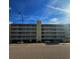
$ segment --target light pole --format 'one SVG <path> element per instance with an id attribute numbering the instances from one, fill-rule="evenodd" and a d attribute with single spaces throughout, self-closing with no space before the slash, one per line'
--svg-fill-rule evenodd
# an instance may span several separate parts
<path id="1" fill-rule="evenodd" d="M 17 13 L 20 15 L 21 15 L 21 19 L 22 23 L 21 23 L 22 25 L 24 21 L 23 17 L 23 14 L 20 12 Z"/>
<path id="2" fill-rule="evenodd" d="M 16 13 L 21 16 L 21 23 L 22 25 L 24 21 L 22 12 L 17 10 L 16 8 Z M 23 41 L 22 34 L 20 34 L 18 33 L 19 31 L 19 25 L 17 29 L 18 32 L 17 32 L 18 36 L 21 36 L 21 43 L 23 43 Z M 22 30 L 23 32 L 23 27 Z M 10 10 L 12 10 L 11 8 Z M 19 37 L 18 39 L 20 39 Z M 20 20 L 19 19 L 19 21 L 20 21 Z"/>
<path id="3" fill-rule="evenodd" d="M 21 23 L 22 25 L 24 21 L 23 16 L 23 15 L 20 11 L 19 13 L 21 16 L 22 23 Z M 23 38 L 21 39 L 21 43 L 22 45 L 23 41 L 22 39 L 25 39 Z M 22 30 L 23 32 L 23 27 Z M 22 35 L 21 34 L 21 36 L 22 36 Z"/>

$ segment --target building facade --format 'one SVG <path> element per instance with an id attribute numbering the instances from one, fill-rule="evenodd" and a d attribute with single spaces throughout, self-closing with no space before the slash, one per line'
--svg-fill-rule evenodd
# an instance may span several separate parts
<path id="1" fill-rule="evenodd" d="M 22 43 L 31 42 L 43 42 L 47 41 L 56 42 L 63 42 L 63 41 L 65 38 L 65 27 L 64 29 L 65 25 L 63 24 L 41 24 L 41 21 L 39 20 L 38 19 L 37 24 L 12 24 L 8 25 L 11 27 L 9 27 L 10 29 L 9 35 L 10 33 L 9 38 L 10 36 L 9 41 L 10 43 L 14 43 L 21 42 L 19 43 L 24 42 Z"/>

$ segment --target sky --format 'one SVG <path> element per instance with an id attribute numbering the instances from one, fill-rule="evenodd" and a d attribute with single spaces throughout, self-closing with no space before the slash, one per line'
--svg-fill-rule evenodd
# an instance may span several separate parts
<path id="1" fill-rule="evenodd" d="M 10 1 L 9 4 L 9 23 L 12 24 L 10 23 L 17 24 L 35 24 L 37 20 L 41 20 L 43 24 L 66 24 L 70 23 L 69 18 L 70 20 L 70 14 L 69 16 L 70 12 L 69 14 L 70 4 L 70 0 L 8 0 Z"/>

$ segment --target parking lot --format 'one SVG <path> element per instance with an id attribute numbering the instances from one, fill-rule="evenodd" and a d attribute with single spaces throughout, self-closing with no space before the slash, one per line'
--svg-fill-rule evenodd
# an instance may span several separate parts
<path id="1" fill-rule="evenodd" d="M 68 44 L 55 44 L 47 45 L 49 44 L 39 43 L 40 44 L 36 43 L 34 44 L 10 44 L 9 49 L 9 55 L 10 59 L 70 59 L 70 45 Z"/>

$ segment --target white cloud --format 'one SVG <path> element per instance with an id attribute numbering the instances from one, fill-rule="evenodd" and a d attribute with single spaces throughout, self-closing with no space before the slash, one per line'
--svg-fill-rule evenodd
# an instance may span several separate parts
<path id="1" fill-rule="evenodd" d="M 70 24 L 70 18 L 66 18 L 63 22 L 66 24 Z"/>
<path id="2" fill-rule="evenodd" d="M 69 24 L 70 22 L 69 18 L 67 19 L 59 20 L 61 19 L 56 18 L 52 18 L 51 20 L 50 18 L 49 24 Z"/>
<path id="3" fill-rule="evenodd" d="M 14 23 L 10 21 L 9 24 L 13 24 Z"/>
<path id="4" fill-rule="evenodd" d="M 9 10 L 11 10 L 11 7 L 9 7 Z"/>
<path id="5" fill-rule="evenodd" d="M 59 24 L 60 23 L 58 18 L 52 18 L 51 20 L 50 18 L 49 24 Z"/>
<path id="6" fill-rule="evenodd" d="M 61 11 L 68 13 L 69 13 L 69 10 L 68 9 L 64 9 L 56 7 L 50 6 L 52 5 L 47 5 L 48 8 L 55 9 Z"/>
<path id="7" fill-rule="evenodd" d="M 52 5 L 56 4 L 58 1 L 59 0 L 50 0 L 49 4 Z"/>

